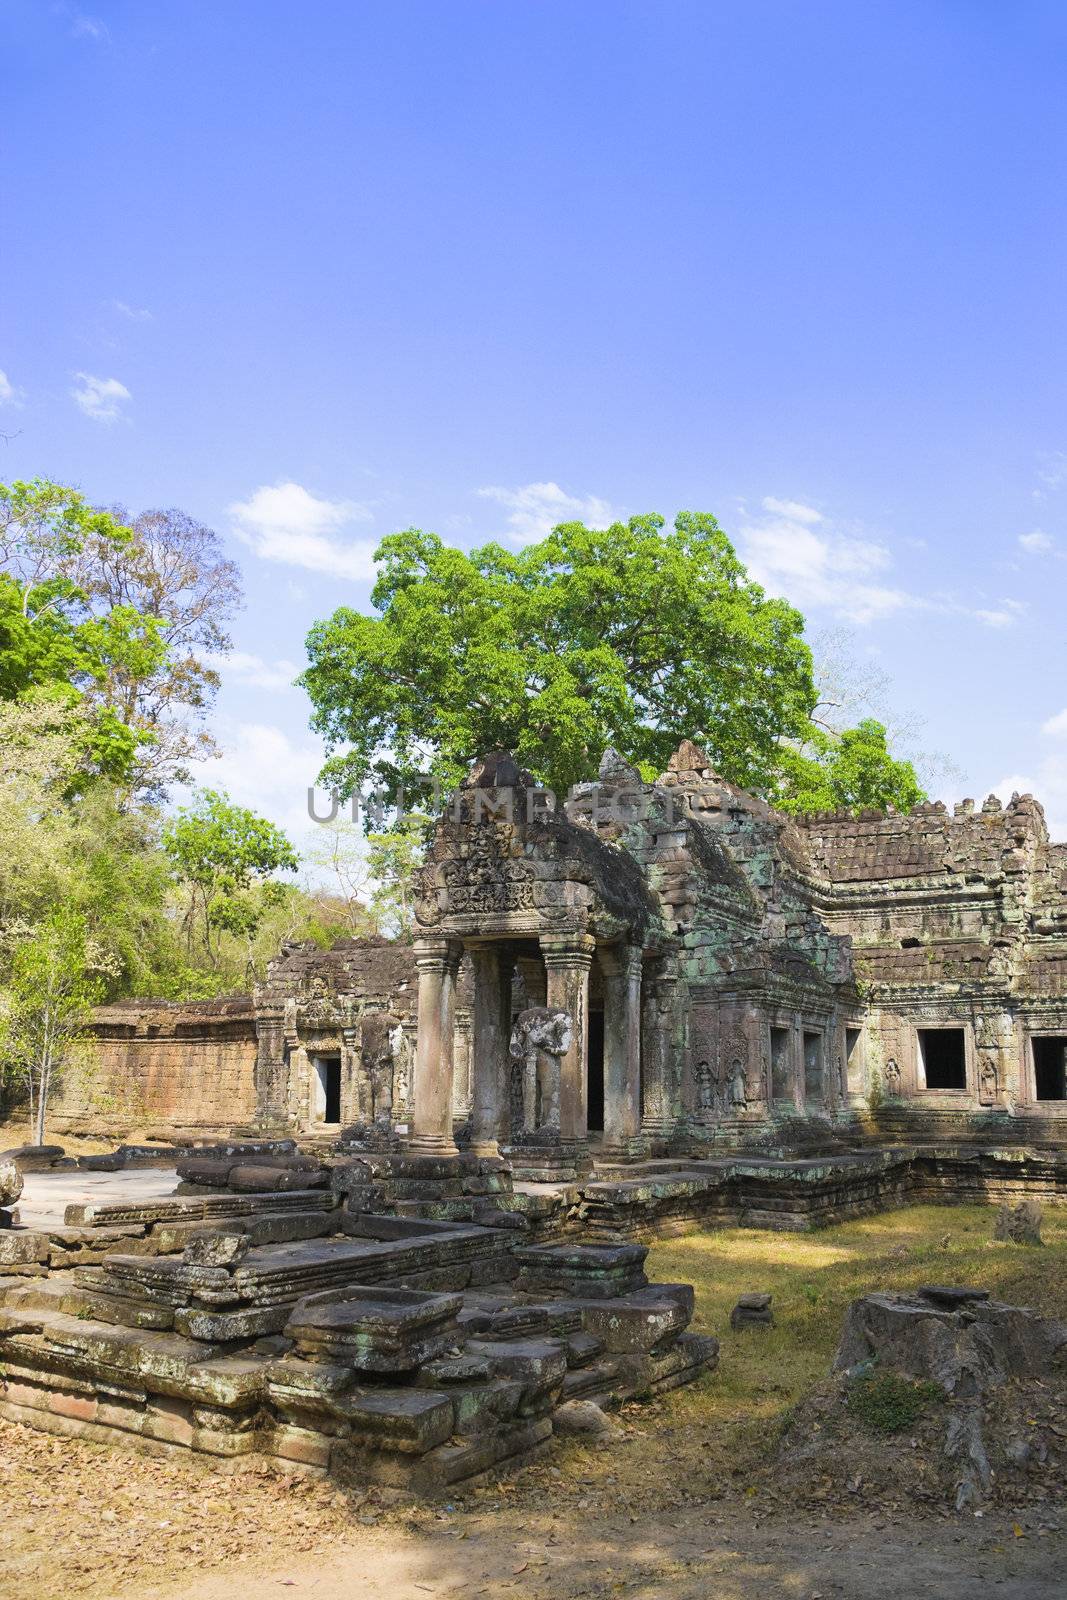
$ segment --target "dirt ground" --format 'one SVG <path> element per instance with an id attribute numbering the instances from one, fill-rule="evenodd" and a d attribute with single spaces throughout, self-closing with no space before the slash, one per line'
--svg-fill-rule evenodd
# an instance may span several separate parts
<path id="1" fill-rule="evenodd" d="M 649 1259 L 650 1272 L 660 1280 L 689 1278 L 697 1284 L 697 1324 L 722 1338 L 721 1370 L 694 1386 L 618 1414 L 625 1437 L 604 1450 L 564 1440 L 528 1469 L 434 1507 L 386 1503 L 378 1493 L 344 1494 L 320 1480 L 256 1472 L 226 1475 L 179 1454 L 160 1458 L 66 1440 L 0 1422 L 0 1593 L 113 1595 L 126 1600 L 232 1600 L 251 1591 L 407 1600 L 472 1593 L 551 1600 L 564 1596 L 738 1600 L 769 1594 L 804 1600 L 842 1596 L 973 1596 L 987 1592 L 1029 1600 L 1063 1596 L 1067 1509 L 1058 1498 L 995 1504 L 978 1517 L 885 1491 L 844 1493 L 815 1483 L 800 1498 L 775 1467 L 783 1417 L 827 1371 L 845 1303 L 866 1289 L 936 1282 L 984 1284 L 1006 1299 L 1067 1315 L 1067 1219 L 1048 1214 L 1042 1250 L 992 1243 L 993 1209 L 915 1208 L 805 1237 L 727 1230 L 659 1243 Z M 772 1289 L 778 1325 L 769 1332 L 729 1333 L 727 1312 L 742 1289 Z"/>

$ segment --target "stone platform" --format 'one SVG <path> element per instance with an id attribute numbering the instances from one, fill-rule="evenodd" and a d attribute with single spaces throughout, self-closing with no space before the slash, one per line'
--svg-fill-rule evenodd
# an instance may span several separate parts
<path id="1" fill-rule="evenodd" d="M 694 1307 L 690 1286 L 647 1284 L 642 1245 L 604 1243 L 528 1246 L 523 1229 L 368 1212 L 352 1204 L 362 1174 L 349 1171 L 343 1187 L 208 1190 L 187 1181 L 184 1195 L 71 1203 L 62 1227 L 12 1228 L 0 1240 L 0 1415 L 60 1433 L 130 1443 L 151 1450 L 186 1448 L 235 1464 L 255 1458 L 422 1494 L 528 1460 L 548 1444 L 555 1407 L 575 1397 L 603 1403 L 666 1391 L 715 1368 L 718 1343 L 687 1331 Z"/>

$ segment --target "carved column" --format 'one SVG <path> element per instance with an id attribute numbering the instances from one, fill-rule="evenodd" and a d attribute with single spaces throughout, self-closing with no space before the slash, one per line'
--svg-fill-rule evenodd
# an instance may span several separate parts
<path id="1" fill-rule="evenodd" d="M 357 1029 L 353 1026 L 341 1026 L 341 1121 L 346 1124 L 359 1119 L 360 1112 L 360 1072 L 361 1064 Z"/>
<path id="2" fill-rule="evenodd" d="M 499 1145 L 507 1141 L 510 1130 L 509 1075 L 510 990 L 511 964 L 496 944 L 470 948 L 474 988 L 472 1016 L 472 1150 L 478 1155 L 493 1156 L 499 1154 Z"/>
<path id="3" fill-rule="evenodd" d="M 458 941 L 442 937 L 427 937 L 415 941 L 414 953 L 418 979 L 418 1016 L 410 1147 L 415 1154 L 450 1155 L 457 1153 L 452 1131 L 452 1112 L 456 976 L 463 948 Z"/>
<path id="4" fill-rule="evenodd" d="M 632 1154 L 640 1132 L 641 1118 L 640 1101 L 642 953 L 640 948 L 626 945 L 617 947 L 602 946 L 600 954 L 604 993 L 604 1152 L 614 1154 Z"/>
<path id="5" fill-rule="evenodd" d="M 587 1025 L 589 973 L 596 942 L 590 936 L 579 934 L 542 935 L 540 943 L 547 971 L 547 1005 L 567 1012 L 571 1019 L 571 1046 L 561 1061 L 560 1097 L 560 1138 L 563 1143 L 582 1142 L 587 1138 L 587 1101 L 588 1045 Z"/>
<path id="6" fill-rule="evenodd" d="M 673 1065 L 676 1042 L 672 1035 L 674 1001 L 677 985 L 676 978 L 661 975 L 645 985 L 642 1024 L 642 1131 L 652 1141 L 667 1139 L 676 1127 L 681 1108 L 676 1102 Z"/>

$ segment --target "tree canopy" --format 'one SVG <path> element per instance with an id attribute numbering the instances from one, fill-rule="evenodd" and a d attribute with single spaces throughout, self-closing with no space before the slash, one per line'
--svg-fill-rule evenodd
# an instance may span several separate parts
<path id="1" fill-rule="evenodd" d="M 884 810 L 890 806 L 904 812 L 926 797 L 910 760 L 894 759 L 889 750 L 885 726 L 872 717 L 836 735 L 816 730 L 809 744 L 810 754 L 792 748 L 782 752 L 782 768 L 773 797 L 782 810 L 795 813 L 844 808 L 855 810 L 870 808 Z"/>
<path id="2" fill-rule="evenodd" d="M 599 531 L 577 522 L 560 525 L 546 539 L 514 553 L 495 543 L 467 552 L 446 546 L 436 535 L 411 528 L 380 543 L 372 616 L 344 606 L 311 630 L 307 642 L 309 664 L 301 679 L 313 703 L 312 726 L 327 739 L 330 754 L 321 779 L 338 794 L 351 794 L 370 778 L 410 790 L 421 777 L 453 785 L 481 753 L 505 747 L 561 798 L 573 783 L 594 777 L 603 751 L 611 744 L 649 778 L 661 772 L 683 736 L 705 748 L 721 775 L 794 811 L 834 805 L 898 804 L 923 796 L 910 763 L 892 760 L 881 725 L 869 721 L 843 735 L 812 720 L 820 699 L 800 612 L 753 583 L 714 516 L 684 511 L 669 530 L 660 516 L 640 516 Z"/>
<path id="3" fill-rule="evenodd" d="M 123 508 L 94 509 L 77 490 L 44 479 L 0 484 L 0 699 L 47 697 L 67 707 L 81 706 L 90 714 L 83 724 L 87 766 L 152 798 L 163 794 L 169 782 L 188 778 L 188 761 L 215 748 L 199 726 L 217 686 L 216 659 L 231 646 L 224 626 L 242 599 L 238 568 L 223 557 L 218 536 L 179 511 L 148 511 L 131 520 Z"/>
<path id="4" fill-rule="evenodd" d="M 347 794 L 373 774 L 390 782 L 430 775 L 453 783 L 480 753 L 505 746 L 559 794 L 593 774 L 609 743 L 649 775 L 662 770 L 682 735 L 702 743 L 725 776 L 752 789 L 766 788 L 775 773 L 782 739 L 804 737 L 816 695 L 801 614 L 751 581 L 713 516 L 685 511 L 666 532 L 663 518 L 650 514 L 597 531 L 577 522 L 562 525 L 543 541 L 513 553 L 494 543 L 469 553 L 448 547 L 434 534 L 411 529 L 388 537 L 379 546 L 373 617 L 344 606 L 311 630 L 307 643 L 310 664 L 301 679 L 313 702 L 313 724 L 332 748 L 323 781 Z"/>

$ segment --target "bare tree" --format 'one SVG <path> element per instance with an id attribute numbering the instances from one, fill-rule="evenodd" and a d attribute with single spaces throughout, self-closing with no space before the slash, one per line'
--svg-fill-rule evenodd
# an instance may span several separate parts
<path id="1" fill-rule="evenodd" d="M 202 723 L 219 687 L 217 660 L 232 648 L 227 624 L 244 602 L 238 565 L 224 556 L 220 536 L 179 509 L 145 511 L 132 520 L 123 507 L 112 507 L 112 516 L 132 530 L 133 538 L 126 546 L 103 540 L 96 542 L 81 581 L 92 602 L 106 609 L 126 606 L 158 620 L 166 649 L 164 661 L 140 676 L 131 670 L 100 687 L 98 693 L 128 724 L 152 733 L 152 741 L 141 747 L 134 784 L 148 798 L 160 798 L 170 783 L 188 780 L 188 763 L 216 754 L 215 743 Z"/>

